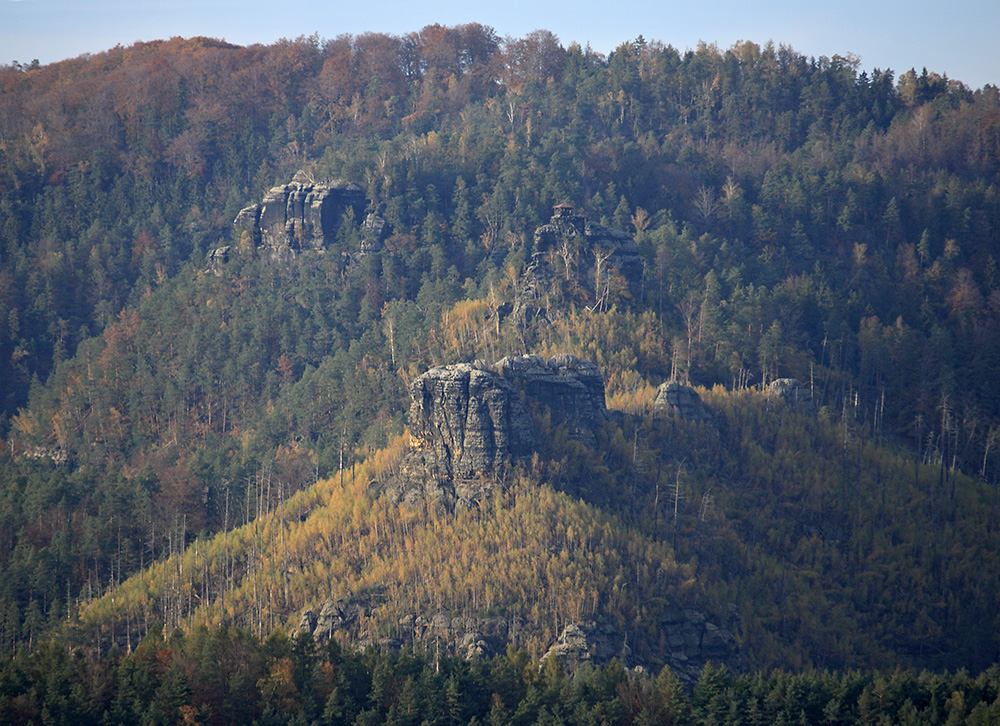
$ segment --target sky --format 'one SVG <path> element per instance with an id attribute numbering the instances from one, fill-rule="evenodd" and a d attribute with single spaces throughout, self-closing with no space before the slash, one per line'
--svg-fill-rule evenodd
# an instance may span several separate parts
<path id="1" fill-rule="evenodd" d="M 322 39 L 371 31 L 404 34 L 434 23 L 453 25 L 474 21 L 493 27 L 500 36 L 521 37 L 538 28 L 552 31 L 565 46 L 575 41 L 603 54 L 638 36 L 667 43 L 682 51 L 703 41 L 725 50 L 738 41 L 784 44 L 809 57 L 855 54 L 861 60 L 861 70 L 892 69 L 898 76 L 910 68 L 930 70 L 977 89 L 988 83 L 1000 86 L 1000 0 L 953 0 L 949 3 L 920 0 L 758 0 L 754 2 L 711 0 L 605 0 L 505 0 L 483 4 L 450 0 L 327 0 L 323 2 L 242 0 L 171 0 L 0 0 L 0 64 L 38 60 L 44 64 L 131 43 L 180 36 L 207 36 L 245 45 L 318 34 Z"/>

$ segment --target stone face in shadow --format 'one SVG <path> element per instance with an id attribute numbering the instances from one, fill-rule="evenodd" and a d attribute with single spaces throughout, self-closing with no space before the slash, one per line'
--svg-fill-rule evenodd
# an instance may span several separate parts
<path id="1" fill-rule="evenodd" d="M 548 417 L 552 425 L 564 426 L 569 437 L 591 444 L 596 440 L 596 432 L 607 418 L 603 376 L 595 364 L 564 354 L 545 360 L 536 355 L 505 357 L 493 365 L 461 363 L 434 368 L 415 379 L 410 387 L 411 404 L 409 413 L 410 449 L 404 456 L 397 475 L 375 486 L 396 501 L 415 502 L 421 499 L 444 502 L 447 506 L 472 503 L 482 497 L 512 466 L 536 453 L 540 443 L 532 421 L 531 410 Z"/>

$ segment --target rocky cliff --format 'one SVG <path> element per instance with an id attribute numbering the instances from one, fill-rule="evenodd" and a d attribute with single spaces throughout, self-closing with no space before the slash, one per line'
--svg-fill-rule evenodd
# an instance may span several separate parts
<path id="1" fill-rule="evenodd" d="M 410 386 L 411 404 L 409 421 L 412 448 L 421 454 L 429 471 L 442 478 L 463 478 L 496 471 L 531 451 L 533 441 L 530 420 L 513 385 L 496 372 L 466 364 L 457 364 L 432 369 L 416 379 Z"/>
<path id="2" fill-rule="evenodd" d="M 725 664 L 738 672 L 744 667 L 736 639 L 730 630 L 713 622 L 708 614 L 700 610 L 675 608 L 666 610 L 659 619 L 661 643 L 654 647 L 649 643 L 633 642 L 634 649 L 628 642 L 628 638 L 610 623 L 590 621 L 570 624 L 563 629 L 556 643 L 551 646 L 542 659 L 555 658 L 567 665 L 588 661 L 596 665 L 607 665 L 614 657 L 624 664 L 645 666 L 666 664 L 681 680 L 691 683 L 696 681 L 706 663 Z M 731 627 L 738 628 L 740 622 L 734 613 L 730 613 Z"/>
<path id="3" fill-rule="evenodd" d="M 695 421 L 714 421 L 716 417 L 715 413 L 703 402 L 698 394 L 692 387 L 681 384 L 675 381 L 669 381 L 659 387 L 653 405 L 654 411 L 661 413 L 674 411 L 682 418 Z"/>
<path id="4" fill-rule="evenodd" d="M 553 426 L 564 426 L 569 436 L 593 444 L 597 431 L 607 418 L 603 377 L 596 365 L 565 354 L 545 360 L 536 355 L 503 358 L 495 363 L 456 364 L 431 369 L 413 381 L 410 387 L 411 404 L 409 416 L 411 447 L 401 463 L 399 475 L 376 486 L 397 501 L 416 501 L 420 497 L 441 500 L 447 505 L 464 504 L 477 500 L 493 479 L 502 478 L 508 469 L 537 450 L 538 436 L 532 421 L 532 411 L 547 416 Z"/>
<path id="5" fill-rule="evenodd" d="M 730 611 L 725 625 L 720 624 L 704 611 L 693 609 L 668 608 L 658 617 L 661 635 L 658 644 L 636 641 L 606 619 L 573 622 L 566 625 L 542 657 L 542 662 L 552 657 L 571 669 L 583 662 L 606 667 L 614 658 L 627 667 L 643 667 L 654 671 L 666 664 L 683 681 L 694 684 L 706 663 L 726 664 L 731 670 L 742 671 L 745 666 L 736 638 L 730 630 L 739 628 L 739 618 Z M 517 618 L 510 618 L 501 613 L 486 615 L 454 615 L 445 610 L 425 614 L 411 613 L 400 618 L 393 637 L 378 637 L 368 625 L 379 620 L 380 611 L 388 605 L 379 592 L 327 599 L 318 610 L 306 609 L 301 616 L 298 629 L 311 633 L 317 642 L 323 643 L 335 637 L 346 637 L 359 645 L 398 648 L 413 644 L 437 649 L 442 653 L 471 659 L 500 655 L 510 646 L 523 648 L 538 634 Z"/>
<path id="6" fill-rule="evenodd" d="M 237 216 L 234 225 L 238 231 L 250 231 L 254 241 L 263 254 L 275 260 L 287 260 L 306 250 L 322 252 L 335 242 L 338 229 L 345 214 L 350 210 L 355 220 L 361 222 L 366 202 L 364 192 L 355 184 L 342 180 L 320 183 L 309 181 L 301 174 L 297 174 L 290 183 L 273 187 L 265 195 L 261 203 L 244 208 Z"/>

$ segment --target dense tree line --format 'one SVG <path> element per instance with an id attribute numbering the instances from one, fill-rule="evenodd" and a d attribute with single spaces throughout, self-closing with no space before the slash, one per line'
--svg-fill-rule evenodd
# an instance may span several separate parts
<path id="1" fill-rule="evenodd" d="M 0 704 L 8 724 L 17 725 L 44 722 L 86 724 L 359 724 L 524 724 L 634 725 L 643 724 L 746 726 L 757 724 L 902 724 L 990 724 L 1000 717 L 1000 681 L 994 668 L 974 678 L 962 671 L 948 675 L 899 670 L 887 675 L 860 672 L 738 675 L 708 665 L 693 688 L 686 691 L 667 669 L 657 675 L 630 672 L 617 663 L 600 670 L 584 665 L 568 674 L 555 659 L 539 664 L 518 650 L 489 661 L 455 660 L 420 651 L 352 652 L 331 643 L 320 648 L 308 637 L 273 636 L 263 642 L 243 630 L 199 630 L 187 635 L 151 632 L 132 653 L 114 652 L 97 659 L 50 644 L 29 654 L 23 651 L 0 667 Z"/>

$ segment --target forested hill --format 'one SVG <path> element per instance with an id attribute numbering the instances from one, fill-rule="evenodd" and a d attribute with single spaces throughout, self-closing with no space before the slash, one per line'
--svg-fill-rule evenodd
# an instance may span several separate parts
<path id="1" fill-rule="evenodd" d="M 4 648 L 29 642 L 108 586 L 197 538 L 249 522 L 295 491 L 365 458 L 402 430 L 406 382 L 433 364 L 527 352 L 572 352 L 599 363 L 612 401 L 632 401 L 669 377 L 738 392 L 786 376 L 807 381 L 824 425 L 839 425 L 844 439 L 873 436 L 899 444 L 917 464 L 916 485 L 933 469 L 952 514 L 966 484 L 972 501 L 988 501 L 973 479 L 997 483 L 1000 422 L 1000 283 L 996 263 L 1000 229 L 1000 94 L 994 85 L 975 90 L 931 72 L 865 70 L 854 57 L 808 58 L 789 48 L 742 43 L 726 50 L 704 45 L 685 52 L 638 37 L 604 56 L 544 32 L 502 40 L 489 27 L 473 24 L 396 36 L 374 33 L 242 47 L 202 38 L 143 43 L 37 68 L 0 68 L 0 433 L 5 437 L 0 525 L 0 595 Z M 358 219 L 345 218 L 327 254 L 274 265 L 231 226 L 239 211 L 301 170 L 311 179 L 353 180 L 392 231 L 377 251 L 365 250 Z M 567 264 L 544 291 L 527 285 L 536 229 L 567 201 L 595 222 L 633 234 L 642 259 L 638 286 L 609 285 L 598 302 Z M 207 253 L 228 244 L 229 262 L 211 265 Z M 949 532 L 943 504 L 929 521 Z M 263 481 L 282 483 L 259 497 Z"/>

